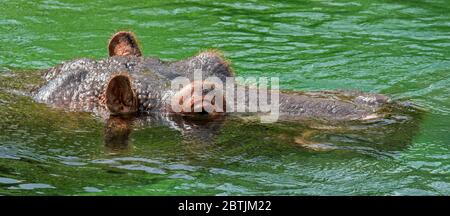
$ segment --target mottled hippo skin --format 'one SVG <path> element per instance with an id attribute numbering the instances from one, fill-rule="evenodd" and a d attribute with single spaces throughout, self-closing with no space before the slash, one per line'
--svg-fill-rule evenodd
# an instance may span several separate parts
<path id="1" fill-rule="evenodd" d="M 176 77 L 181 76 L 190 77 L 195 68 L 201 68 L 206 76 L 210 73 L 224 77 L 232 72 L 219 55 L 213 52 L 203 52 L 194 57 L 178 62 L 163 62 L 155 58 L 145 58 L 134 56 L 115 56 L 99 61 L 88 59 L 82 59 L 66 62 L 48 71 L 45 76 L 47 82 L 35 92 L 34 97 L 37 101 L 75 111 L 100 112 L 122 113 L 154 111 L 161 111 L 165 112 L 170 110 L 171 80 Z"/>
<path id="2" fill-rule="evenodd" d="M 80 59 L 63 63 L 56 67 L 49 69 L 45 75 L 46 83 L 33 93 L 35 100 L 55 107 L 59 107 L 75 111 L 83 111 L 100 113 L 104 115 L 140 112 L 159 112 L 166 113 L 171 112 L 170 105 L 170 98 L 177 92 L 171 92 L 170 81 L 179 76 L 192 78 L 196 68 L 202 71 L 203 77 L 216 76 L 224 81 L 226 77 L 233 76 L 233 72 L 227 62 L 218 51 L 202 52 L 195 56 L 184 60 L 172 62 L 165 62 L 156 58 L 142 57 L 136 38 L 131 32 L 119 32 L 112 37 L 109 47 L 110 57 L 102 60 Z M 357 92 L 333 92 L 315 92 L 311 93 L 293 92 L 280 94 L 280 118 L 293 120 L 306 119 L 355 120 L 373 119 L 383 114 L 383 108 L 390 104 L 389 98 L 382 95 Z"/>

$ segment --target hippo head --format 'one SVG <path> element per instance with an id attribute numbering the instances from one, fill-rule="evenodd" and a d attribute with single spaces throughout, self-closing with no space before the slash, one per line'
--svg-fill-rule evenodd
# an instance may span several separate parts
<path id="1" fill-rule="evenodd" d="M 48 70 L 43 77 L 46 82 L 31 92 L 36 101 L 48 104 L 54 107 L 66 108 L 72 111 L 78 111 L 97 112 L 102 116 L 134 113 L 161 112 L 165 114 L 170 113 L 178 113 L 184 115 L 202 113 L 219 114 L 215 107 L 222 107 L 225 103 L 219 103 L 224 94 L 212 94 L 219 84 L 215 85 L 215 81 L 194 81 L 196 72 L 200 71 L 203 78 L 215 77 L 224 83 L 228 76 L 233 76 L 233 72 L 227 61 L 219 51 L 212 50 L 204 51 L 192 57 L 177 61 L 165 61 L 152 57 L 143 57 L 136 35 L 132 32 L 120 31 L 111 37 L 108 47 L 110 57 L 99 60 L 83 58 L 65 62 Z M 172 81 L 177 78 L 182 78 L 184 82 L 179 89 L 172 89 Z M 172 105 L 177 103 L 186 109 L 174 110 Z"/>

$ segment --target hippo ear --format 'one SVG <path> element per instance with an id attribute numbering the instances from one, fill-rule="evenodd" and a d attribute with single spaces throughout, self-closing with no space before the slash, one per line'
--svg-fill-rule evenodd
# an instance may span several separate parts
<path id="1" fill-rule="evenodd" d="M 141 56 L 141 51 L 138 43 L 137 38 L 134 33 L 131 32 L 121 31 L 113 35 L 109 42 L 108 48 L 109 50 L 109 56 L 124 56 L 128 55 Z"/>
<path id="2" fill-rule="evenodd" d="M 136 112 L 137 110 L 137 99 L 136 95 L 131 87 L 131 83 L 130 78 L 126 75 L 117 75 L 110 80 L 107 87 L 106 92 L 106 105 L 111 114 L 122 114 Z"/>

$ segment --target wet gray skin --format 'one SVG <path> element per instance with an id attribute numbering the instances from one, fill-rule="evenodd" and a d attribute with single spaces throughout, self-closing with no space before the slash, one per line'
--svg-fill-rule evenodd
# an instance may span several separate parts
<path id="1" fill-rule="evenodd" d="M 134 112 L 167 112 L 170 105 L 169 96 L 171 92 L 170 81 L 174 78 L 180 76 L 191 78 L 195 69 L 202 69 L 204 77 L 215 75 L 224 80 L 226 76 L 231 76 L 231 70 L 222 58 L 214 52 L 208 51 L 199 54 L 191 58 L 176 62 L 164 62 L 156 58 L 147 58 L 132 56 L 115 56 L 102 60 L 80 59 L 63 63 L 56 67 L 49 69 L 44 76 L 45 84 L 32 93 L 35 100 L 56 107 L 65 108 L 72 111 L 80 111 L 93 112 L 101 114 L 110 114 Z M 119 106 L 116 110 L 108 106 L 108 100 L 115 104 L 113 100 L 118 98 L 120 104 L 131 107 L 129 111 Z M 131 96 L 123 95 L 128 87 L 131 88 Z M 107 87 L 113 85 L 120 89 L 116 91 Z"/>
<path id="2" fill-rule="evenodd" d="M 110 114 L 116 114 L 133 112 L 144 113 L 149 112 L 170 113 L 170 96 L 174 94 L 171 90 L 170 81 L 179 76 L 189 77 L 192 81 L 194 70 L 201 69 L 204 78 L 211 76 L 217 76 L 224 82 L 226 77 L 233 76 L 233 72 L 223 57 L 215 51 L 206 51 L 188 59 L 172 62 L 165 62 L 155 58 L 148 58 L 132 56 L 114 56 L 99 61 L 85 58 L 67 62 L 48 70 L 44 77 L 46 83 L 32 93 L 35 100 L 56 107 L 64 108 L 73 111 L 79 111 L 94 112 L 106 117 Z M 320 92 L 284 92 L 280 94 L 280 120 L 320 119 L 325 120 L 360 120 L 373 119 L 386 114 L 384 108 L 392 106 L 389 98 L 383 95 L 365 93 L 353 91 L 324 91 Z M 246 105 L 250 104 L 249 97 L 249 89 L 246 93 Z"/>

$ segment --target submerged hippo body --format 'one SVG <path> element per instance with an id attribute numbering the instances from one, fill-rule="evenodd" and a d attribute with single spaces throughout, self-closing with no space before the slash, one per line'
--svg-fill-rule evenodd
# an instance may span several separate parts
<path id="1" fill-rule="evenodd" d="M 200 70 L 203 77 L 215 76 L 224 82 L 226 77 L 233 76 L 233 72 L 225 59 L 216 51 L 206 51 L 188 59 L 172 62 L 167 62 L 154 58 L 142 57 L 133 35 L 120 32 L 113 37 L 109 47 L 110 57 L 102 60 L 80 59 L 67 62 L 48 70 L 44 77 L 46 83 L 34 92 L 33 96 L 36 101 L 75 111 L 96 112 L 106 114 L 155 111 L 165 113 L 170 112 L 170 101 L 172 96 L 177 93 L 171 90 L 171 80 L 179 76 L 186 77 L 192 79 L 195 70 Z M 370 119 L 378 117 L 381 111 L 390 101 L 388 97 L 382 95 L 357 92 L 344 92 L 331 91 L 307 93 L 297 92 L 283 93 L 279 94 L 279 117 L 286 120 L 315 119 L 346 120 Z M 246 93 L 246 104 L 250 102 Z M 225 103 L 234 103 L 229 101 Z"/>

